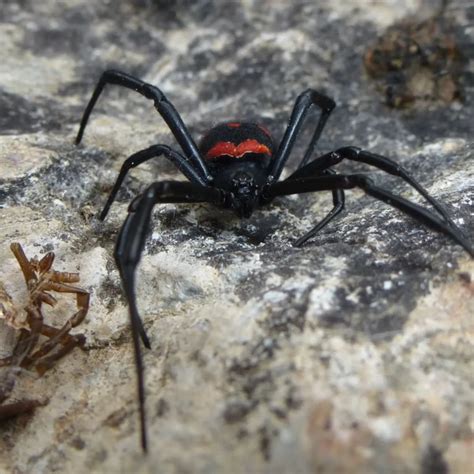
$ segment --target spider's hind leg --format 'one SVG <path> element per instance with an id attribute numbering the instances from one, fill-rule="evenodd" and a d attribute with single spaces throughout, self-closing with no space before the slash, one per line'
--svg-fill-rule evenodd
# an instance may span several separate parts
<path id="1" fill-rule="evenodd" d="M 377 186 L 366 176 L 359 174 L 341 175 L 343 174 L 336 174 L 332 175 L 323 175 L 312 177 L 293 179 L 275 183 L 269 187 L 267 192 L 269 199 L 277 196 L 338 189 L 351 189 L 357 187 L 363 190 L 369 195 L 394 207 L 431 228 L 448 236 L 460 245 L 474 258 L 474 250 L 470 243 L 458 229 L 428 210 L 400 196 L 395 195 Z"/>
<path id="2" fill-rule="evenodd" d="M 342 161 L 347 160 L 359 162 L 375 167 L 392 175 L 399 177 L 416 190 L 420 195 L 424 197 L 452 228 L 458 233 L 462 233 L 453 221 L 448 213 L 440 203 L 430 195 L 426 189 L 414 179 L 406 169 L 391 159 L 353 146 L 347 146 L 326 154 L 317 158 L 303 168 L 299 169 L 290 176 L 291 179 L 302 178 L 306 176 L 315 176 L 323 170 L 336 165 Z"/>

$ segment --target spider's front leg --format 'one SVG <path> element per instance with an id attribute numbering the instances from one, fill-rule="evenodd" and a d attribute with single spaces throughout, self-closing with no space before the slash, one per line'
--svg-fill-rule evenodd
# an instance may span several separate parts
<path id="1" fill-rule="evenodd" d="M 200 175 L 194 167 L 190 164 L 186 158 L 166 145 L 157 144 L 133 154 L 123 163 L 118 177 L 106 203 L 100 215 L 99 219 L 104 220 L 119 190 L 121 185 L 129 170 L 151 159 L 163 156 L 168 159 L 177 166 L 177 167 L 192 183 L 203 186 L 205 186 L 210 183 Z"/>
<path id="2" fill-rule="evenodd" d="M 152 184 L 143 194 L 139 196 L 131 203 L 128 215 L 120 231 L 116 245 L 114 255 L 120 274 L 123 286 L 129 306 L 136 365 L 140 414 L 142 448 L 146 452 L 147 446 L 145 411 L 145 397 L 143 377 L 143 364 L 141 354 L 139 337 L 146 347 L 150 349 L 150 344 L 138 312 L 135 291 L 135 271 L 140 259 L 145 243 L 150 224 L 151 213 L 156 203 L 190 203 L 201 202 L 222 203 L 223 195 L 218 189 L 185 182 L 164 181 Z"/>
<path id="3" fill-rule="evenodd" d="M 290 155 L 296 140 L 313 106 L 320 107 L 321 113 L 318 123 L 299 167 L 303 166 L 308 162 L 312 155 L 318 140 L 329 117 L 336 104 L 332 99 L 312 89 L 308 89 L 299 95 L 296 100 L 287 128 L 279 146 L 278 150 L 270 164 L 268 170 L 269 180 L 270 184 L 278 180 L 285 165 Z"/>
<path id="4" fill-rule="evenodd" d="M 179 114 L 173 105 L 159 88 L 142 80 L 120 71 L 114 70 L 107 70 L 102 75 L 84 112 L 76 139 L 76 144 L 80 143 L 90 115 L 95 105 L 103 90 L 107 84 L 115 84 L 135 91 L 147 98 L 153 100 L 155 108 L 165 121 L 186 155 L 192 162 L 201 175 L 208 183 L 212 181 L 212 176 L 211 176 L 195 142 Z"/>

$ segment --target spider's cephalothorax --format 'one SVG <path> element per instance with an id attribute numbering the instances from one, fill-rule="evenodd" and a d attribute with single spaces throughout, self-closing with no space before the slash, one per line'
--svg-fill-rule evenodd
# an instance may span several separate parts
<path id="1" fill-rule="evenodd" d="M 159 88 L 120 71 L 109 70 L 103 73 L 85 110 L 76 140 L 77 145 L 81 140 L 91 112 L 105 85 L 116 84 L 135 91 L 153 101 L 156 109 L 166 122 L 180 147 L 181 153 L 163 144 L 153 145 L 132 155 L 125 161 L 100 218 L 104 219 L 129 169 L 151 159 L 162 156 L 174 163 L 188 181 L 155 181 L 130 204 L 128 215 L 120 231 L 115 250 L 115 258 L 129 305 L 138 379 L 142 447 L 147 450 L 142 357 L 139 338 L 148 349 L 150 345 L 137 310 L 135 291 L 135 271 L 143 250 L 153 208 L 158 203 L 206 202 L 232 209 L 241 217 L 248 217 L 257 206 L 268 203 L 278 196 L 330 190 L 333 197 L 334 208 L 306 234 L 295 241 L 295 246 L 301 246 L 344 209 L 344 190 L 359 187 L 369 195 L 398 209 L 431 228 L 448 236 L 474 256 L 474 251 L 469 242 L 444 209 L 405 169 L 389 158 L 352 146 L 347 146 L 314 158 L 313 152 L 323 129 L 335 105 L 332 99 L 312 89 L 303 92 L 297 97 L 286 131 L 276 149 L 267 130 L 258 124 L 242 122 L 228 122 L 212 128 L 197 146 L 177 111 Z M 344 160 L 350 160 L 367 164 L 399 177 L 416 190 L 433 208 L 434 212 L 375 185 L 371 179 L 362 174 L 337 174 L 333 167 Z M 296 139 L 314 106 L 319 107 L 321 113 L 308 146 L 296 170 L 284 180 L 279 179 L 289 157 Z"/>
<path id="2" fill-rule="evenodd" d="M 213 179 L 213 185 L 226 192 L 223 206 L 233 209 L 239 217 L 249 217 L 257 205 L 262 204 L 262 190 L 267 180 L 267 174 L 266 170 L 273 154 L 273 141 L 268 130 L 259 124 L 240 122 L 227 122 L 216 126 L 205 134 L 200 143 L 199 148 L 205 159 Z"/>

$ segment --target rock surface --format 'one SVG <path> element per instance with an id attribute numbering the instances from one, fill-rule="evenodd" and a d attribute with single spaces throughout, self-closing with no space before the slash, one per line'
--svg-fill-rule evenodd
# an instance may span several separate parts
<path id="1" fill-rule="evenodd" d="M 280 138 L 297 94 L 312 86 L 332 96 L 338 104 L 318 147 L 321 153 L 350 143 L 395 158 L 448 208 L 456 223 L 473 238 L 474 63 L 471 57 L 462 78 L 464 102 L 405 111 L 387 109 L 363 69 L 363 54 L 385 27 L 406 15 L 427 10 L 418 0 L 308 2 L 151 0 L 114 2 L 5 0 L 0 11 L 0 170 L 0 277 L 17 303 L 25 297 L 24 283 L 8 244 L 19 240 L 31 256 L 55 249 L 59 270 L 81 272 L 81 285 L 93 293 L 88 319 L 78 330 L 87 336 L 87 351 L 76 350 L 41 378 L 21 372 L 14 397 L 26 392 L 50 400 L 48 405 L 0 426 L 0 470 L 17 473 L 82 472 L 251 472 L 466 473 L 472 468 L 474 359 L 473 282 L 474 264 L 460 246 L 359 191 L 348 192 L 346 212 L 301 250 L 290 243 L 321 218 L 333 204 L 330 194 L 322 193 L 281 199 L 244 221 L 205 205 L 165 205 L 155 208 L 152 231 L 139 270 L 139 306 L 153 346 L 145 354 L 150 453 L 144 458 L 139 446 L 135 372 L 127 309 L 112 256 L 115 238 L 131 199 L 154 179 L 182 179 L 171 165 L 158 161 L 133 170 L 104 224 L 96 219 L 125 157 L 154 143 L 173 143 L 167 127 L 144 98 L 111 86 L 99 103 L 80 147 L 72 145 L 81 113 L 102 70 L 116 67 L 160 86 L 174 103 L 196 138 L 212 125 L 227 119 L 259 120 Z M 462 51 L 474 51 L 473 8 L 453 0 L 447 10 Z M 382 185 L 419 202 L 417 194 L 392 177 L 376 171 L 373 177 Z M 339 170 L 361 170 L 361 166 L 341 163 Z M 304 151 L 303 143 L 296 144 L 294 160 Z"/>

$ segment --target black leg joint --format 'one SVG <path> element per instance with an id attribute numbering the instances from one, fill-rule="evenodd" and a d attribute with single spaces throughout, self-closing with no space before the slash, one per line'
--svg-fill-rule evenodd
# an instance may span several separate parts
<path id="1" fill-rule="evenodd" d="M 366 191 L 366 190 L 374 185 L 374 181 L 370 178 L 367 176 L 363 174 L 354 174 L 349 177 L 347 177 L 344 181 L 348 184 L 350 188 L 357 187 L 358 187 Z"/>
<path id="2" fill-rule="evenodd" d="M 348 146 L 339 149 L 334 153 L 336 153 L 341 156 L 341 160 L 344 158 L 356 160 L 359 154 L 362 150 L 361 148 L 353 146 Z"/>
<path id="3" fill-rule="evenodd" d="M 330 115 L 336 104 L 332 99 L 312 89 L 308 89 L 299 95 L 295 102 L 288 126 L 281 141 L 277 151 L 268 168 L 268 184 L 272 184 L 278 180 L 281 174 L 283 168 L 288 159 L 296 139 L 300 132 L 309 112 L 313 106 L 320 107 L 321 113 L 318 122 L 303 158 L 298 168 L 300 168 L 309 162 L 325 125 Z"/>
<path id="4" fill-rule="evenodd" d="M 334 109 L 336 105 L 335 101 L 328 97 L 320 93 L 313 89 L 308 89 L 302 93 L 298 100 L 302 102 L 304 100 L 308 106 L 312 104 L 316 104 L 320 107 L 322 111 L 326 113 L 330 113 Z"/>
<path id="5" fill-rule="evenodd" d="M 154 100 L 156 106 L 158 102 L 162 102 L 165 98 L 164 94 L 156 87 L 150 84 L 146 83 L 141 87 L 143 94 L 146 98 Z"/>

